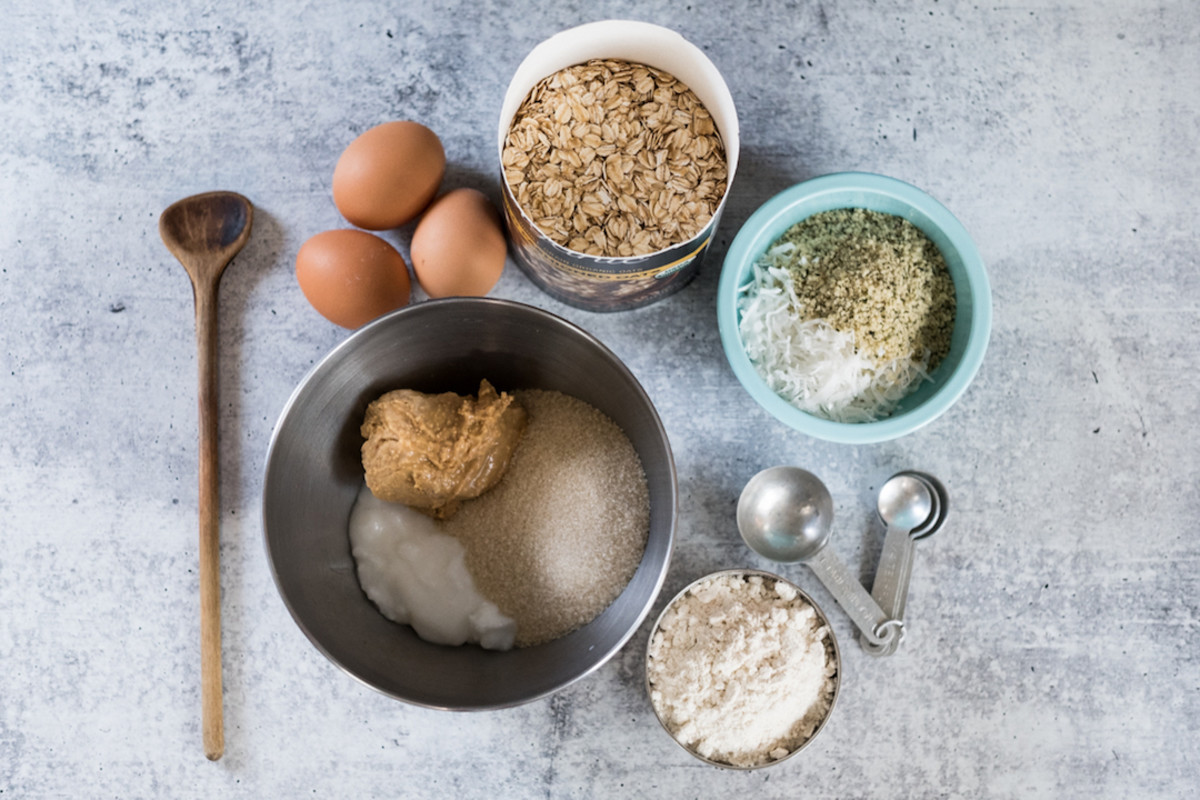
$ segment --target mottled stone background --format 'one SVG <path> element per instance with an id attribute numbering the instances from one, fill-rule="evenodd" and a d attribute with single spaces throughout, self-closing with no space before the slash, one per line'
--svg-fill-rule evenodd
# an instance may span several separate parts
<path id="1" fill-rule="evenodd" d="M 1196 419 L 1200 406 L 1196 196 L 1200 193 L 1200 8 L 1192 0 L 992 3 L 867 0 L 713 3 L 312 2 L 100 3 L 12 0 L 0 28 L 0 797 L 710 797 L 749 792 L 762 797 L 1185 797 L 1200 781 L 1200 556 Z M 494 294 L 551 309 L 591 330 L 628 362 L 658 406 L 676 452 L 682 501 L 677 547 L 665 594 L 718 567 L 767 566 L 739 542 L 732 512 L 741 485 L 762 467 L 789 462 L 817 471 L 836 498 L 835 551 L 869 581 L 882 535 L 871 514 L 879 482 L 897 468 L 927 468 L 949 484 L 954 515 L 942 533 L 918 547 L 904 650 L 886 661 L 864 656 L 845 617 L 802 565 L 783 568 L 832 613 L 847 676 L 835 718 L 811 749 L 781 767 L 754 773 L 721 772 L 689 758 L 659 729 L 642 691 L 646 625 L 609 665 L 555 697 L 498 713 L 451 714 L 404 706 L 358 684 L 323 659 L 292 622 L 274 587 L 262 546 L 259 507 L 264 457 L 275 418 L 303 373 L 346 335 L 309 309 L 291 273 L 295 251 L 308 235 L 342 224 L 328 191 L 334 160 L 354 135 L 385 119 L 418 119 L 442 135 L 450 162 L 447 184 L 498 192 L 495 135 L 501 96 L 516 65 L 539 40 L 580 22 L 614 17 L 639 18 L 673 27 L 702 48 L 725 75 L 740 111 L 743 161 L 704 273 L 679 295 L 639 311 L 597 316 L 552 302 L 511 265 Z M 777 191 L 808 177 L 854 168 L 910 180 L 946 203 L 975 237 L 994 283 L 995 325 L 985 365 L 961 402 L 928 429 L 885 445 L 829 445 L 791 432 L 755 406 L 725 365 L 715 326 L 715 288 L 725 247 L 751 212 Z M 157 215 L 176 198 L 217 187 L 244 192 L 258 208 L 252 240 L 225 277 L 221 298 L 222 565 L 227 756 L 209 764 L 200 750 L 197 611 L 195 373 L 190 286 L 157 237 Z M 405 254 L 411 229 L 388 234 Z"/>

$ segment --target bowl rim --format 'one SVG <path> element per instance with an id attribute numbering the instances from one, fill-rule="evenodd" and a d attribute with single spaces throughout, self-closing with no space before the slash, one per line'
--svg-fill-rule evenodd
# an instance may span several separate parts
<path id="1" fill-rule="evenodd" d="M 580 326 L 545 309 L 515 300 L 485 297 L 449 297 L 413 303 L 387 313 L 353 331 L 309 368 L 290 393 L 276 419 L 264 459 L 262 495 L 259 512 L 265 555 L 277 593 L 293 621 L 312 645 L 332 664 L 359 684 L 406 704 L 440 711 L 469 712 L 496 710 L 515 707 L 548 697 L 582 680 L 598 670 L 623 649 L 642 626 L 660 595 L 674 554 L 679 514 L 678 474 L 672 447 L 661 417 L 644 387 L 624 361 L 594 335 Z M 627 630 L 612 646 L 584 670 L 538 693 L 507 702 L 473 706 L 438 705 L 399 695 L 365 679 L 335 657 L 298 614 L 285 591 L 277 567 L 268 530 L 267 491 L 271 478 L 273 460 L 283 424 L 291 413 L 304 389 L 322 368 L 367 335 L 368 330 L 387 324 L 394 318 L 422 309 L 451 305 L 483 305 L 513 308 L 540 318 L 548 323 L 560 325 L 580 336 L 607 356 L 626 376 L 651 413 L 655 429 L 665 446 L 666 466 L 670 478 L 669 517 L 670 521 L 662 567 L 658 570 L 648 598 Z"/>
<path id="2" fill-rule="evenodd" d="M 650 631 L 643 660 L 644 684 L 646 695 L 655 717 L 662 728 L 675 743 L 691 756 L 709 765 L 724 769 L 740 771 L 751 771 L 770 767 L 785 762 L 808 747 L 826 727 L 835 710 L 840 693 L 844 675 L 844 664 L 835 632 L 827 615 L 811 596 L 792 581 L 777 574 L 755 568 L 745 567 L 721 569 L 704 575 L 690 582 L 669 600 L 657 617 Z M 750 766 L 740 766 L 707 758 L 684 744 L 670 731 L 651 698 L 651 687 L 649 675 L 650 649 L 664 617 L 684 595 L 703 583 L 724 576 L 734 576 L 745 577 L 756 576 L 784 583 L 792 588 L 798 596 L 810 605 L 826 629 L 837 668 L 833 694 L 828 711 L 811 735 L 797 747 L 781 758 Z"/>
<path id="3" fill-rule="evenodd" d="M 738 231 L 723 261 L 717 292 L 718 327 L 724 353 L 736 377 L 756 402 L 777 419 L 796 430 L 827 441 L 848 444 L 868 444 L 890 440 L 914 432 L 940 416 L 960 398 L 979 371 L 988 343 L 992 322 L 992 304 L 989 277 L 977 248 L 964 226 L 944 205 L 922 190 L 899 179 L 868 172 L 839 172 L 806 180 L 776 194 L 753 213 Z M 843 423 L 827 420 L 796 408 L 775 393 L 758 374 L 744 350 L 738 328 L 737 298 L 753 261 L 770 243 L 765 232 L 786 217 L 793 224 L 806 217 L 791 218 L 791 211 L 802 202 L 850 190 L 891 198 L 924 213 L 957 250 L 969 279 L 967 289 L 972 301 L 972 314 L 966 345 L 958 365 L 938 389 L 917 407 L 874 422 Z"/>

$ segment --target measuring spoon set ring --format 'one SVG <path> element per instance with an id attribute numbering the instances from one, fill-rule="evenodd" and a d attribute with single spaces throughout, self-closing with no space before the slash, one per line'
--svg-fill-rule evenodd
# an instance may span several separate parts
<path id="1" fill-rule="evenodd" d="M 805 563 L 859 628 L 862 648 L 872 656 L 894 655 L 904 636 L 904 614 L 914 555 L 914 542 L 931 536 L 943 526 L 948 512 L 948 497 L 944 485 L 934 476 L 918 471 L 902 471 L 889 478 L 879 490 L 876 513 L 887 528 L 882 551 L 871 593 L 851 576 L 844 563 L 827 546 L 832 534 L 833 502 L 827 487 L 812 473 L 796 467 L 778 466 L 761 471 L 745 485 L 737 504 L 737 528 L 748 546 L 763 557 L 781 563 Z"/>

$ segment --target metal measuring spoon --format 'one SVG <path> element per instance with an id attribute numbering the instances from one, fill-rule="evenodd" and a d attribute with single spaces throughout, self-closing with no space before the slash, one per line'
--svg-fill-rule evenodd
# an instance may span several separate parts
<path id="1" fill-rule="evenodd" d="M 889 479 L 880 490 L 877 501 L 877 511 L 887 529 L 871 595 L 884 611 L 896 618 L 901 618 L 905 599 L 902 594 L 901 575 L 904 563 L 909 560 L 912 547 L 911 532 L 928 521 L 933 513 L 934 498 L 929 486 L 919 478 L 911 475 L 899 474 Z"/>
<path id="2" fill-rule="evenodd" d="M 923 539 L 933 535 L 944 525 L 949 509 L 948 493 L 943 483 L 936 477 L 928 473 L 912 470 L 900 473 L 917 477 L 926 482 L 933 493 L 935 510 L 929 521 L 912 532 L 911 537 L 914 541 Z"/>
<path id="3" fill-rule="evenodd" d="M 899 637 L 902 623 L 889 617 L 859 583 L 851 577 L 846 567 L 826 545 L 831 536 L 833 513 L 832 499 L 824 484 L 813 474 L 800 468 L 781 466 L 762 470 L 750 480 L 742 491 L 737 508 L 737 522 L 740 533 L 749 547 L 766 558 L 783 563 L 803 562 L 809 567 L 859 628 L 863 639 L 875 646 L 886 647 Z"/>
<path id="4" fill-rule="evenodd" d="M 928 537 L 937 531 L 945 521 L 948 505 L 945 487 L 934 476 L 914 471 L 906 471 L 894 475 L 881 488 L 877 504 L 878 515 L 888 527 L 872 592 L 872 596 L 893 619 L 903 620 L 913 564 L 915 540 Z M 873 655 L 890 655 L 898 648 L 900 641 L 895 639 L 890 646 L 882 647 L 863 641 L 864 648 Z"/>

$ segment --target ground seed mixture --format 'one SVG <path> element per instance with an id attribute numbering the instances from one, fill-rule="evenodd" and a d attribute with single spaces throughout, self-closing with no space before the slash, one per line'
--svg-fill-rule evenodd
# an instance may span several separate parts
<path id="1" fill-rule="evenodd" d="M 589 404 L 559 392 L 520 389 L 512 393 L 528 413 L 528 425 L 502 481 L 488 493 L 465 504 L 440 530 L 456 537 L 465 546 L 467 566 L 480 592 L 517 623 L 516 646 L 530 646 L 555 639 L 589 622 L 614 601 L 632 577 L 643 555 L 649 531 L 649 503 L 647 482 L 638 455 L 622 430 L 609 418 Z"/>
<path id="2" fill-rule="evenodd" d="M 928 370 L 934 370 L 948 352 L 955 314 L 954 286 L 940 251 L 916 226 L 898 216 L 857 208 L 832 210 L 814 215 L 791 227 L 777 243 L 795 245 L 790 258 L 798 298 L 809 316 L 826 319 L 835 329 L 854 332 L 859 351 L 886 361 L 901 358 L 920 360 L 928 352 Z"/>

